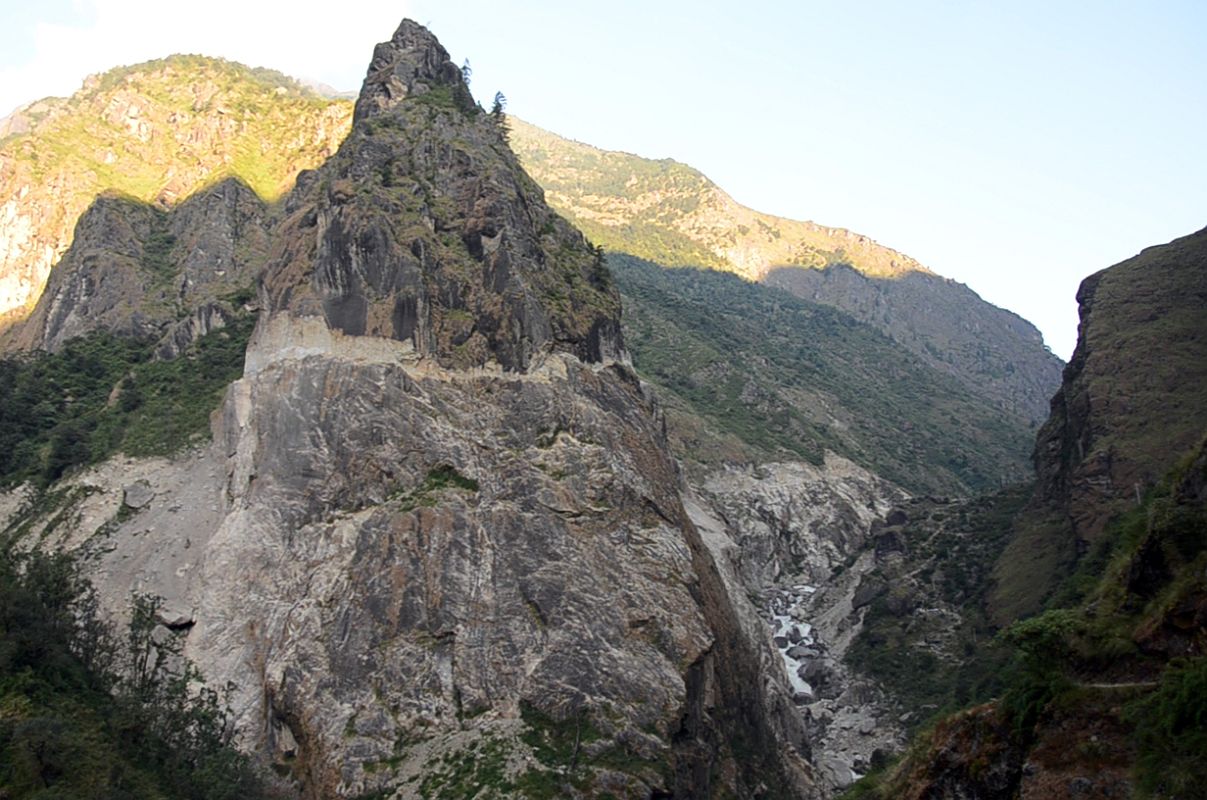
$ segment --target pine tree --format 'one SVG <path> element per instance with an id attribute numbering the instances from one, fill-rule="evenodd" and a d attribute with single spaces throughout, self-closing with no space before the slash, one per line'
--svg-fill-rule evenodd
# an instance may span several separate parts
<path id="1" fill-rule="evenodd" d="M 509 142 L 509 132 L 506 122 L 506 116 L 504 112 L 507 102 L 503 93 L 499 90 L 495 96 L 490 115 L 493 122 L 505 141 Z"/>

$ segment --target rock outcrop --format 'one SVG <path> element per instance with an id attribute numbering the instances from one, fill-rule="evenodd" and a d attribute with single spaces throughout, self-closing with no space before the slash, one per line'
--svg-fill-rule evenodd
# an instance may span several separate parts
<path id="1" fill-rule="evenodd" d="M 84 553 L 108 608 L 119 616 L 132 590 L 160 595 L 186 652 L 214 686 L 230 685 L 240 743 L 269 759 L 306 798 L 383 795 L 462 797 L 487 786 L 499 796 L 634 797 L 808 797 L 814 794 L 802 724 L 783 675 L 763 669 L 775 657 L 747 599 L 734 588 L 684 509 L 660 411 L 627 362 L 619 333 L 619 298 L 594 249 L 544 204 L 540 191 L 516 164 L 496 120 L 473 104 L 459 72 L 430 33 L 407 20 L 375 53 L 350 136 L 326 166 L 301 176 L 271 231 L 259 291 L 260 316 L 244 369 L 214 420 L 214 444 L 166 462 L 112 461 L 67 479 L 63 503 L 73 512 L 46 515 L 33 504 L 14 510 L 17 528 L 48 546 Z M 233 241 L 183 221 L 191 200 L 172 213 L 105 199 L 89 217 L 114 247 L 132 304 L 197 297 Z M 46 343 L 80 328 L 85 307 L 116 329 L 142 324 L 136 312 L 97 299 L 86 257 L 61 263 L 39 328 Z M 154 294 L 136 282 L 156 230 L 170 230 L 185 266 L 170 293 Z M 188 324 L 207 326 L 203 302 Z M 197 208 L 229 208 L 200 197 Z"/>
<path id="2" fill-rule="evenodd" d="M 249 291 L 265 261 L 268 244 L 268 211 L 262 201 L 241 181 L 231 178 L 214 185 L 167 212 L 119 195 L 101 196 L 80 218 L 71 249 L 52 273 L 46 289 L 29 318 L 4 333 L 0 346 L 7 350 L 59 350 L 67 340 L 100 330 L 138 338 L 164 339 L 163 355 L 174 355 L 204 333 L 225 326 L 238 304 L 237 293 Z"/>
<path id="3" fill-rule="evenodd" d="M 1064 383 L 1052 402 L 1051 416 L 1039 434 L 1034 455 L 1041 499 L 1064 507 L 1077 539 L 1096 540 L 1107 521 L 1157 482 L 1168 468 L 1169 454 L 1185 452 L 1198 443 L 1207 413 L 1207 399 L 1200 390 L 1207 382 L 1207 229 L 1161 246 L 1149 248 L 1136 257 L 1084 279 L 1077 295 L 1081 318 L 1078 345 L 1065 372 Z"/>
<path id="4" fill-rule="evenodd" d="M 41 295 L 53 265 L 65 255 L 79 220 L 97 196 L 110 191 L 165 209 L 226 177 L 240 177 L 265 201 L 273 202 L 290 189 L 299 170 L 315 167 L 333 154 L 349 129 L 352 107 L 348 101 L 323 98 L 280 73 L 199 56 L 176 56 L 90 76 L 71 98 L 49 98 L 22 108 L 0 126 L 0 328 L 27 315 Z"/>
<path id="5" fill-rule="evenodd" d="M 1206 230 L 1143 251 L 1137 256 L 1086 278 L 1078 291 L 1081 319 L 1077 348 L 1065 371 L 1062 387 L 1052 400 L 1050 417 L 1039 432 L 1033 456 L 1038 480 L 1035 498 L 1017 523 L 1018 532 L 999 565 L 994 601 L 996 619 L 1002 622 L 1034 610 L 1069 566 L 1099 538 L 1109 521 L 1139 502 L 1171 466 L 1170 459 L 1200 443 L 1207 414 L 1207 250 Z"/>
<path id="6" fill-rule="evenodd" d="M 494 360 L 507 369 L 524 369 L 547 344 L 592 362 L 620 354 L 619 298 L 601 261 L 587 248 L 584 237 L 544 205 L 540 189 L 524 174 L 504 140 L 499 123 L 474 104 L 458 70 L 420 28 L 403 26 L 392 41 L 378 47 L 357 107 L 356 126 L 336 156 L 316 175 L 305 175 L 288 203 L 289 217 L 277 234 L 277 250 L 263 280 L 270 308 L 305 315 L 321 313 L 331 327 L 348 334 L 381 336 L 411 343 L 415 351 L 451 366 L 479 366 Z"/>

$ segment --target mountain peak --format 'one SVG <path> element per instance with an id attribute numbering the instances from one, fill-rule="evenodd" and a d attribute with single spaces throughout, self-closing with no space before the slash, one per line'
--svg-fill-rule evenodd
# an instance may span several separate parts
<path id="1" fill-rule="evenodd" d="M 423 94 L 437 87 L 446 86 L 451 88 L 460 101 L 473 104 L 461 71 L 451 60 L 448 53 L 431 32 L 411 19 L 404 19 L 389 41 L 377 44 L 355 107 L 354 123 L 386 111 L 411 94 Z"/>
<path id="2" fill-rule="evenodd" d="M 302 317 L 322 316 L 330 328 L 350 336 L 373 336 L 411 343 L 416 352 L 457 368 L 481 367 L 492 360 L 508 370 L 527 370 L 534 356 L 550 351 L 571 352 L 587 362 L 622 357 L 619 296 L 604 263 L 603 253 L 545 205 L 541 189 L 529 178 L 508 146 L 500 118 L 484 113 L 473 101 L 460 70 L 430 32 L 406 19 L 390 40 L 377 46 L 355 109 L 352 132 L 316 176 L 302 180 L 288 202 L 292 214 L 278 233 L 282 248 L 263 273 L 269 309 Z"/>

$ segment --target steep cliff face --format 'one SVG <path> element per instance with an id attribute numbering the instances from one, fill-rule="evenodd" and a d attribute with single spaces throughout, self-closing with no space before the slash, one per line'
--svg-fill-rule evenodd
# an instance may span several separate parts
<path id="1" fill-rule="evenodd" d="M 1085 279 L 1078 292 L 1081 320 L 1077 349 L 1065 373 L 1064 384 L 1053 400 L 1051 417 L 1041 430 L 1034 454 L 1042 499 L 1065 506 L 1076 537 L 1093 541 L 1111 517 L 1151 486 L 1168 470 L 1170 454 L 1188 451 L 1202 435 L 1207 401 L 1200 389 L 1207 383 L 1207 234 L 1207 230 L 1147 250 L 1135 257 Z"/>
<path id="2" fill-rule="evenodd" d="M 1207 676 L 1207 547 L 1205 388 L 1207 384 L 1207 230 L 1161 245 L 1086 279 L 1078 294 L 1083 319 L 1077 349 L 1035 448 L 1038 488 L 1014 517 L 1011 538 L 995 567 L 987 609 L 993 622 L 1003 627 L 999 699 L 941 721 L 884 778 L 865 787 L 870 797 L 1039 797 L 1200 796 L 1207 774 L 1202 720 Z"/>
<path id="3" fill-rule="evenodd" d="M 77 221 L 97 196 L 109 190 L 166 208 L 228 175 L 241 178 L 262 198 L 271 202 L 290 189 L 297 171 L 316 166 L 333 154 L 349 128 L 352 104 L 320 97 L 279 73 L 197 56 L 175 56 L 90 77 L 76 94 L 66 99 L 52 98 L 29 105 L 8 118 L 0 137 L 0 321 L 18 319 L 30 310 L 41 294 L 51 268 L 69 248 Z"/>
<path id="4" fill-rule="evenodd" d="M 1171 460 L 1196 445 L 1203 436 L 1207 405 L 1207 277 L 1207 230 L 1155 247 L 1086 279 L 1078 291 L 1081 319 L 1077 349 L 1064 374 L 1064 383 L 1052 401 L 1050 418 L 1040 430 L 1033 455 L 1039 484 L 1031 507 L 1019 518 L 1018 533 L 998 568 L 994 603 L 999 620 L 1005 621 L 1035 609 L 1065 569 L 1100 536 L 1109 521 L 1139 502 L 1171 466 Z"/>
<path id="5" fill-rule="evenodd" d="M 173 613 L 166 622 L 213 685 L 231 684 L 241 743 L 271 759 L 305 797 L 403 796 L 464 797 L 487 788 L 501 796 L 807 797 L 813 792 L 801 725 L 782 674 L 761 670 L 775 656 L 745 597 L 733 591 L 684 509 L 659 410 L 625 361 L 619 334 L 619 299 L 594 251 L 549 208 L 509 152 L 496 122 L 471 103 L 460 74 L 431 34 L 408 20 L 375 52 L 348 141 L 327 165 L 302 177 L 271 232 L 259 293 L 264 308 L 246 358 L 245 376 L 231 387 L 216 421 L 213 445 L 168 461 L 114 460 L 68 479 L 65 513 L 14 501 L 9 530 L 84 555 L 110 609 L 120 614 L 132 590 L 161 595 Z M 138 274 L 155 223 L 170 225 L 193 201 L 166 217 L 152 209 L 103 201 L 93 213 L 125 265 L 117 273 Z M 61 285 L 86 287 L 87 259 L 68 257 Z M 181 222 L 174 248 L 210 238 Z M 59 295 L 79 309 L 98 293 L 81 292 Z M 215 275 L 216 259 L 198 258 L 199 275 Z M 172 301 L 202 281 L 174 283 Z M 139 321 L 113 306 L 112 319 Z"/>
<path id="6" fill-rule="evenodd" d="M 164 354 L 177 353 L 192 340 L 227 323 L 238 293 L 250 289 L 264 263 L 268 245 L 268 209 L 243 182 L 230 178 L 193 196 L 168 212 L 112 193 L 100 198 L 83 214 L 76 228 L 74 244 L 51 275 L 45 291 L 30 316 L 0 337 L 0 350 L 59 350 L 67 340 L 102 330 L 133 337 L 163 339 Z"/>

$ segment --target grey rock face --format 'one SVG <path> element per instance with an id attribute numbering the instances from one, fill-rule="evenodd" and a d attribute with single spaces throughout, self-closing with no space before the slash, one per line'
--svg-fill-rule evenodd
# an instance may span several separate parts
<path id="1" fill-rule="evenodd" d="M 452 63 L 447 52 L 429 31 L 409 19 L 402 22 L 390 41 L 378 44 L 376 48 L 355 107 L 354 123 L 388 110 L 411 94 L 423 94 L 438 86 L 457 86 L 468 96 L 460 70 Z"/>
<path id="2" fill-rule="evenodd" d="M 842 659 L 861 627 L 864 612 L 855 602 L 864 575 L 876 565 L 872 553 L 884 517 L 907 497 L 900 489 L 846 460 L 830 455 L 822 467 L 801 463 L 762 464 L 752 468 L 727 468 L 710 475 L 697 490 L 707 508 L 691 506 L 698 526 L 705 530 L 709 518 L 722 530 L 713 534 L 731 543 L 728 560 L 744 593 L 758 598 L 758 636 L 778 650 L 764 665 L 766 673 L 783 675 L 789 680 L 797 715 L 805 724 L 813 762 L 823 796 L 834 796 L 853 781 L 853 772 L 865 771 L 876 749 L 896 750 L 903 742 L 902 728 L 890 716 L 891 699 L 879 686 L 851 670 Z"/>
<path id="3" fill-rule="evenodd" d="M 617 743 L 631 742 L 637 757 L 670 759 L 670 735 L 690 708 L 688 671 L 702 669 L 715 642 L 708 621 L 691 595 L 698 587 L 670 463 L 657 454 L 648 403 L 621 365 L 598 372 L 558 358 L 529 378 L 414 371 L 384 363 L 362 365 L 336 358 L 313 356 L 269 364 L 234 387 L 222 433 L 230 460 L 232 510 L 206 556 L 205 583 L 213 588 L 195 640 L 199 662 L 247 681 L 249 664 L 259 663 L 265 677 L 245 694 L 244 719 L 278 719 L 288 727 L 323 788 L 343 795 L 382 784 L 365 765 L 391 756 L 397 739 L 451 733 L 479 714 L 514 718 L 528 705 L 557 720 L 585 712 Z M 249 636 L 248 606 L 265 610 Z M 433 475 L 462 475 L 443 486 Z"/>
<path id="4" fill-rule="evenodd" d="M 591 362 L 622 356 L 618 294 L 599 256 L 587 246 L 581 234 L 551 211 L 506 144 L 500 124 L 472 103 L 460 73 L 430 34 L 407 22 L 389 43 L 380 44 L 359 102 L 355 127 L 335 157 L 315 173 L 303 176 L 287 204 L 288 217 L 277 232 L 274 256 L 263 277 L 270 308 L 321 318 L 345 334 L 381 336 L 409 343 L 418 353 L 435 356 L 446 367 L 477 367 L 493 361 L 510 370 L 525 369 L 535 355 L 550 346 Z"/>
<path id="5" fill-rule="evenodd" d="M 155 352 L 158 358 L 168 360 L 176 358 L 185 352 L 189 346 L 205 335 L 228 326 L 234 318 L 236 313 L 225 303 L 218 302 L 204 304 L 196 308 L 190 315 L 170 326 L 162 336 Z"/>
<path id="6" fill-rule="evenodd" d="M 877 476 L 840 457 L 829 454 L 821 467 L 803 463 L 764 464 L 753 468 L 727 468 L 709 475 L 701 488 L 726 519 L 741 550 L 743 581 L 753 592 L 792 581 L 816 584 L 824 582 L 835 567 L 863 549 L 871 524 L 905 496 L 903 492 Z"/>
<path id="7" fill-rule="evenodd" d="M 247 186 L 230 178 L 191 198 L 168 212 L 120 196 L 102 196 L 80 217 L 72 246 L 52 271 L 43 294 L 29 318 L 5 333 L 0 350 L 58 350 L 70 339 L 100 330 L 132 337 L 163 339 L 161 357 L 173 357 L 199 336 L 226 323 L 234 311 L 224 297 L 251 284 L 264 261 L 268 237 L 267 209 Z"/>
<path id="8" fill-rule="evenodd" d="M 138 301 L 144 295 L 145 286 L 140 265 L 144 244 L 160 216 L 153 208 L 120 197 L 100 197 L 80 218 L 75 230 L 75 244 L 52 272 L 41 300 L 29 318 L 5 336 L 6 349 L 40 349 L 57 350 L 67 340 L 97 329 L 110 330 L 123 335 L 142 336 L 153 334 L 155 327 Z"/>
<path id="9" fill-rule="evenodd" d="M 123 501 L 126 506 L 135 510 L 143 508 L 153 499 L 154 494 L 150 486 L 145 482 L 140 481 L 125 487 L 123 491 L 124 496 Z"/>
<path id="10" fill-rule="evenodd" d="M 432 36 L 406 22 L 391 42 L 378 48 L 351 137 L 331 163 L 301 178 L 273 230 L 260 290 L 263 310 L 240 379 L 227 392 L 210 449 L 145 468 L 153 496 L 131 519 L 120 504 L 140 465 L 111 462 L 77 478 L 79 512 L 64 531 L 30 528 L 49 546 L 85 552 L 110 612 L 119 617 L 132 590 L 159 594 L 172 617 L 162 620 L 213 685 L 236 685 L 232 699 L 240 742 L 288 773 L 306 798 L 351 797 L 399 788 L 408 797 L 449 770 L 475 772 L 488 748 L 517 795 L 534 775 L 569 797 L 811 796 L 801 721 L 788 701 L 784 678 L 764 671 L 771 654 L 753 616 L 685 513 L 659 410 L 623 359 L 617 293 L 586 240 L 548 209 L 489 117 L 441 90 L 464 85 Z M 127 243 L 132 312 L 112 306 L 114 320 L 133 318 L 160 297 L 137 280 L 148 254 L 172 256 L 174 314 L 187 299 L 196 313 L 170 330 L 164 347 L 222 321 L 204 303 L 258 226 L 233 190 L 190 201 L 168 216 L 143 206 L 111 217 Z"/>
<path id="11" fill-rule="evenodd" d="M 247 375 L 230 389 L 211 449 L 168 462 L 111 462 L 72 479 L 76 507 L 56 531 L 33 525 L 30 535 L 53 547 L 92 554 L 87 561 L 108 608 L 120 618 L 132 590 L 163 596 L 162 625 L 173 630 L 212 685 L 236 684 L 233 702 L 242 744 L 290 770 L 307 797 L 348 797 L 428 777 L 487 742 L 504 753 L 510 777 L 566 769 L 535 754 L 527 736 L 574 719 L 590 726 L 591 739 L 566 796 L 675 794 L 756 796 L 760 784 L 797 797 L 811 796 L 800 719 L 794 717 L 747 617 L 685 513 L 652 401 L 624 364 L 589 366 L 566 354 L 549 354 L 526 373 L 445 370 L 389 340 L 341 336 L 318 321 L 279 316 L 264 319 L 249 354 Z M 736 740 L 754 744 L 742 765 L 730 749 Z M 118 511 L 131 499 L 138 508 L 132 517 Z"/>

